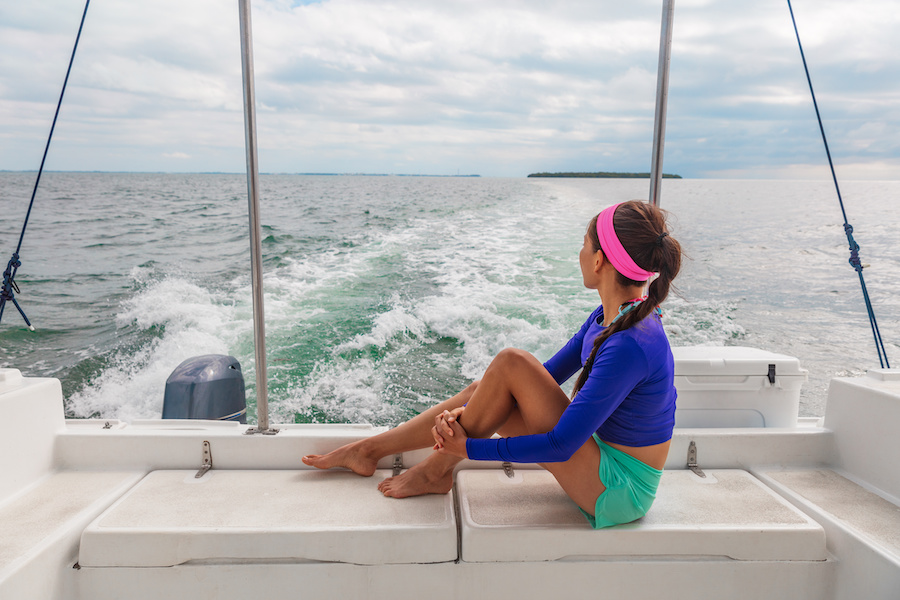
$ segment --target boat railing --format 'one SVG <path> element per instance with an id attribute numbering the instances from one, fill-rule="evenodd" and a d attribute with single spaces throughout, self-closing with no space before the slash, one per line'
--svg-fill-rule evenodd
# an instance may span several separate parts
<path id="1" fill-rule="evenodd" d="M 652 151 L 649 202 L 655 206 L 659 206 L 659 201 L 661 182 L 663 171 L 663 160 L 670 59 L 674 16 L 674 0 L 664 0 L 663 6 L 660 43 L 656 101 L 654 124 L 653 149 Z"/>
<path id="2" fill-rule="evenodd" d="M 254 73 L 252 43 L 251 9 L 249 0 L 239 0 L 244 111 L 248 191 L 251 264 L 252 297 L 254 332 L 257 420 L 257 427 L 248 429 L 247 434 L 274 434 L 278 431 L 269 427 L 264 311 L 264 301 L 262 281 L 261 236 L 259 213 L 259 177 L 256 126 Z"/>

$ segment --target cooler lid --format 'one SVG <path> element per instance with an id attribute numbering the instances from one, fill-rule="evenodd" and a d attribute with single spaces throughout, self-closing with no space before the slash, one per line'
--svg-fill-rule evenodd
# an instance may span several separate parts
<path id="1" fill-rule="evenodd" d="M 798 376 L 806 377 L 807 371 L 801 368 L 798 358 L 749 347 L 733 346 L 689 346 L 689 347 L 672 347 L 675 376 L 722 376 L 726 375 L 749 376 L 768 376 L 770 365 L 775 364 L 775 377 Z"/>

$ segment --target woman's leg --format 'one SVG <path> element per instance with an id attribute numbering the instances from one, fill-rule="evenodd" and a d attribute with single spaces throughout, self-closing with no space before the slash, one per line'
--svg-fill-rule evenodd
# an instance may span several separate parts
<path id="1" fill-rule="evenodd" d="M 461 406 L 469 401 L 478 385 L 477 380 L 455 396 L 430 408 L 413 418 L 386 432 L 344 446 L 324 455 L 309 455 L 302 457 L 302 461 L 308 465 L 323 469 L 338 467 L 347 468 L 361 475 L 370 476 L 374 473 L 378 461 L 385 456 L 433 446 L 434 442 L 431 432 L 435 417 L 446 410 L 452 410 Z"/>
<path id="2" fill-rule="evenodd" d="M 550 431 L 556 424 L 570 401 L 539 361 L 527 352 L 516 350 L 504 350 L 492 362 L 468 403 L 459 421 L 470 437 L 488 437 L 498 431 L 505 436 L 526 435 Z M 599 480 L 598 471 L 600 457 L 599 448 L 589 439 L 567 462 L 542 465 L 553 473 L 564 489 L 577 504 L 593 515 L 595 500 L 604 489 Z M 461 459 L 447 455 L 436 453 L 397 477 L 386 479 L 378 487 L 387 496 L 403 497 L 432 493 L 447 493 L 452 486 L 452 470 Z"/>

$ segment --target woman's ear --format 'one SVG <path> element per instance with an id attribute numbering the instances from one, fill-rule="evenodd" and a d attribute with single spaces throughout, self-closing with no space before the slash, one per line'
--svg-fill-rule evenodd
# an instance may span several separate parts
<path id="1" fill-rule="evenodd" d="M 594 268 L 594 272 L 599 275 L 602 269 L 604 264 L 608 264 L 608 260 L 605 258 L 605 254 L 601 250 L 596 253 L 595 257 Z"/>

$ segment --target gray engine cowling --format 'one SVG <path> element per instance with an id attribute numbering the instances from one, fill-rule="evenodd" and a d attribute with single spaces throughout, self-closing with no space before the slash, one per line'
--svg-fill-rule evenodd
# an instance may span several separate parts
<path id="1" fill-rule="evenodd" d="M 245 386 L 240 364 L 236 358 L 232 356 L 214 354 L 193 357 L 182 362 L 172 373 L 166 381 L 162 419 L 201 419 L 238 421 L 246 424 L 246 409 Z"/>

